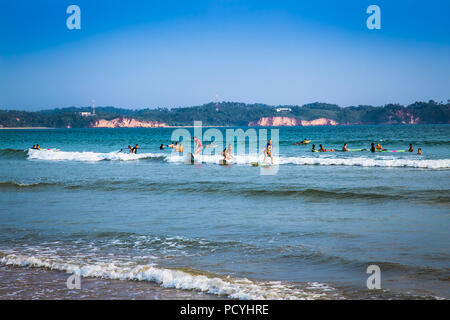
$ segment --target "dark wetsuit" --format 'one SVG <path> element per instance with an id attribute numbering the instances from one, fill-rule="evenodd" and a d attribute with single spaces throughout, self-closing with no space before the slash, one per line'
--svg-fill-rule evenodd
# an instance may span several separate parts
<path id="1" fill-rule="evenodd" d="M 137 149 L 137 147 L 133 147 L 131 150 L 132 153 L 136 154 L 137 152 L 138 147 Z"/>

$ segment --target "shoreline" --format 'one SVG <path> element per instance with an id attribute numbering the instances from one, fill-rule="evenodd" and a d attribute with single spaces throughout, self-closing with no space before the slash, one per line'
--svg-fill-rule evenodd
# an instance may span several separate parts
<path id="1" fill-rule="evenodd" d="M 14 130 L 23 130 L 40 129 L 56 129 L 58 128 L 48 127 L 0 127 L 0 130 L 5 130 L 9 129 Z"/>
<path id="2" fill-rule="evenodd" d="M 69 128 L 61 127 L 63 128 L 53 127 L 0 127 L 0 130 L 41 130 L 72 129 L 120 129 L 124 128 L 129 129 L 129 128 L 146 129 L 158 129 L 165 128 L 169 129 L 174 128 L 233 128 L 237 127 L 260 128 L 298 128 L 321 127 L 337 127 L 360 126 L 392 126 L 431 125 L 450 125 L 446 124 L 420 123 L 422 124 L 349 124 L 327 125 L 298 126 L 227 126 L 219 125 L 215 126 L 213 125 L 195 126 L 191 125 L 181 126 L 174 126 L 152 127 L 91 127 L 73 128 Z"/>

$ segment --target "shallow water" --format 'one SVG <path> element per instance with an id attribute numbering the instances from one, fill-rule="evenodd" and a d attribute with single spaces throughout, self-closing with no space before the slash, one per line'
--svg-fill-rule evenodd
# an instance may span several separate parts
<path id="1" fill-rule="evenodd" d="M 199 292 L 204 297 L 306 299 L 367 299 L 450 298 L 449 210 L 450 206 L 450 125 L 434 126 L 380 126 L 280 128 L 276 175 L 264 175 L 270 168 L 252 167 L 249 163 L 263 159 L 261 154 L 236 156 L 231 166 L 219 166 L 220 155 L 198 157 L 200 164 L 187 165 L 184 158 L 159 149 L 159 145 L 170 141 L 173 129 L 100 129 L 0 130 L 0 279 L 2 286 L 0 298 L 67 298 L 74 297 L 93 298 L 199 298 Z M 310 153 L 312 143 L 338 149 L 346 142 L 351 149 L 368 148 L 373 140 L 389 150 L 406 150 L 410 142 L 424 154 L 355 152 Z M 379 265 L 382 277 L 381 290 L 366 290 L 366 267 L 372 264 Z M 13 278 L 30 279 L 34 273 L 45 274 L 36 295 L 25 291 Z M 82 290 L 78 293 L 69 293 L 65 286 L 68 271 L 82 274 Z M 136 156 L 117 151 L 135 142 L 143 147 Z M 27 149 L 35 143 L 61 151 L 36 151 Z M 313 140 L 309 146 L 294 146 L 293 143 L 306 137 Z M 89 281 L 102 283 L 97 292 Z M 223 141 L 215 141 L 219 153 Z M 140 294 L 145 286 L 151 294 Z M 104 295 L 105 287 L 114 288 Z"/>

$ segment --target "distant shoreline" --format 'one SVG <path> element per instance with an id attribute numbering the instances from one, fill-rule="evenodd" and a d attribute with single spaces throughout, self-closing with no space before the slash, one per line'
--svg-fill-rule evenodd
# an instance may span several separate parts
<path id="1" fill-rule="evenodd" d="M 38 129 L 56 129 L 58 128 L 50 127 L 0 127 L 0 129 L 4 129 L 21 130 Z"/>
<path id="2" fill-rule="evenodd" d="M 220 125 L 216 126 L 212 125 L 196 126 L 189 125 L 183 126 L 175 126 L 153 127 L 93 127 L 75 128 L 53 127 L 0 127 L 0 130 L 43 130 L 48 129 L 52 130 L 63 129 L 128 129 L 132 128 L 139 129 L 164 129 L 187 128 L 232 128 L 237 127 L 260 128 L 298 128 L 321 127 L 338 127 L 361 126 L 397 126 L 420 125 L 448 125 L 450 124 L 434 123 L 420 123 L 416 124 L 348 124 L 326 125 L 321 125 L 303 126 L 299 125 L 291 126 L 282 125 L 278 126 L 270 125 L 265 126 L 261 125 L 247 126 L 226 126 Z"/>

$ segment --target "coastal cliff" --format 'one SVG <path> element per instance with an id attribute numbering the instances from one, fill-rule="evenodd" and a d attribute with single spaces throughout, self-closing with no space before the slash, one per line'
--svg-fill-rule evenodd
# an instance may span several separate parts
<path id="1" fill-rule="evenodd" d="M 100 119 L 93 122 L 89 127 L 96 128 L 118 128 L 122 127 L 133 128 L 150 128 L 165 127 L 169 127 L 165 123 L 154 121 L 143 121 L 134 119 L 134 118 L 119 117 L 111 120 Z"/>
<path id="2" fill-rule="evenodd" d="M 330 125 L 335 126 L 339 123 L 331 119 L 324 118 L 320 118 L 309 121 L 307 120 L 301 120 L 291 117 L 287 117 L 277 116 L 275 117 L 262 117 L 257 121 L 253 121 L 249 122 L 248 126 L 259 126 L 263 127 L 268 126 L 321 126 Z"/>

